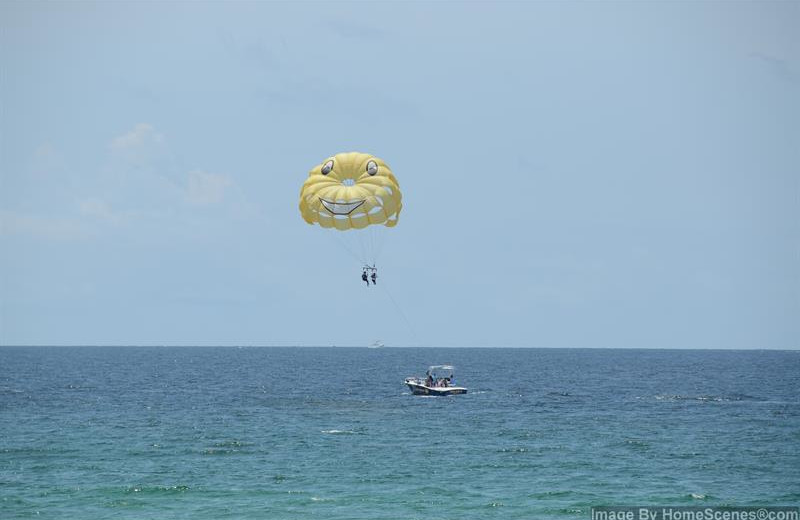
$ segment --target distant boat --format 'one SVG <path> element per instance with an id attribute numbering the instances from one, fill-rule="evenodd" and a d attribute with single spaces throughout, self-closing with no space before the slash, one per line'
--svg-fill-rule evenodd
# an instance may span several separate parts
<path id="1" fill-rule="evenodd" d="M 367 347 L 370 348 L 381 348 L 385 346 L 383 342 L 379 340 L 377 340 L 372 343 L 372 344 Z"/>
<path id="2" fill-rule="evenodd" d="M 467 388 L 452 385 L 454 367 L 449 365 L 437 365 L 429 367 L 425 378 L 415 377 L 410 377 L 405 379 L 405 383 L 414 395 L 429 395 L 442 396 L 462 394 L 467 394 Z"/>

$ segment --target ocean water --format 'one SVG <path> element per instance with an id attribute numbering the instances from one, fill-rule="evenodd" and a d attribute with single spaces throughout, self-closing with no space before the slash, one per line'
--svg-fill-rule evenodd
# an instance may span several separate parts
<path id="1" fill-rule="evenodd" d="M 587 518 L 592 505 L 797 505 L 800 501 L 800 352 L 782 351 L 334 348 L 20 348 L 0 347 L 0 518 L 121 519 L 514 519 Z M 402 383 L 405 376 L 422 375 L 429 364 L 455 364 L 456 382 L 471 389 L 467 396 L 413 397 Z"/>

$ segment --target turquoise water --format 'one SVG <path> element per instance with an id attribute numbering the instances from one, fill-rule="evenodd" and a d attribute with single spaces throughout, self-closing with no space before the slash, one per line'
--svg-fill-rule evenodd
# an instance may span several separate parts
<path id="1" fill-rule="evenodd" d="M 15 348 L 0 348 L 0 518 L 143 519 L 147 518 L 372 519 L 511 519 L 588 518 L 591 505 L 797 505 L 800 501 L 800 352 L 513 349 L 200 348 Z M 423 374 L 428 364 L 456 364 L 456 382 L 469 388 L 471 394 L 443 398 L 411 396 L 402 383 L 404 376 Z"/>

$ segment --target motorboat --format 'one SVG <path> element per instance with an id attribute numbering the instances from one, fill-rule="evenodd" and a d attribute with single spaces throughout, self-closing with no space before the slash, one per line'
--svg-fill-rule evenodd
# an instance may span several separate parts
<path id="1" fill-rule="evenodd" d="M 467 394 L 467 388 L 453 385 L 453 379 L 454 367 L 449 365 L 435 365 L 429 367 L 425 378 L 415 377 L 409 377 L 405 379 L 405 383 L 414 395 L 429 395 L 442 396 L 462 394 Z"/>

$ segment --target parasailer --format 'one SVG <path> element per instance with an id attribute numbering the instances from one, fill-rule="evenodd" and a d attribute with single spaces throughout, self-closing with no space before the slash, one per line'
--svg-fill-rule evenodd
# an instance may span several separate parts
<path id="1" fill-rule="evenodd" d="M 346 241 L 342 240 L 343 246 L 365 266 L 362 271 L 362 279 L 368 286 L 370 279 L 375 286 L 377 277 L 375 263 L 380 245 L 379 235 L 382 230 L 396 226 L 402 206 L 402 196 L 397 180 L 389 167 L 382 159 L 366 153 L 348 152 L 329 157 L 311 170 L 301 189 L 299 207 L 302 217 L 307 223 L 329 229 L 338 236 L 355 236 L 358 247 L 348 247 Z"/>

